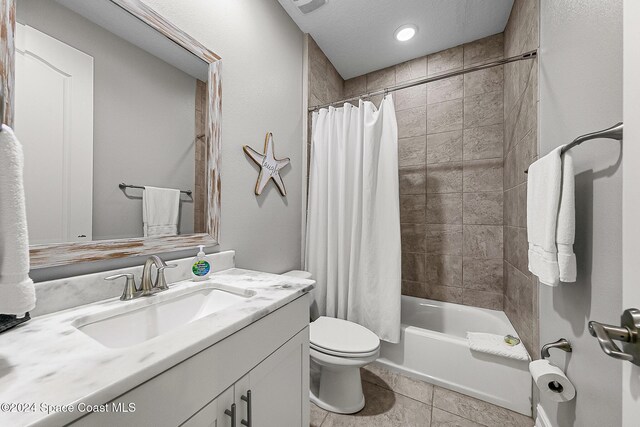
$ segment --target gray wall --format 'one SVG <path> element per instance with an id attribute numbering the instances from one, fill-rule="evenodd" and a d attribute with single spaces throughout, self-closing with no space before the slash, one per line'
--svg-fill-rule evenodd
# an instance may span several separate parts
<path id="1" fill-rule="evenodd" d="M 176 2 L 172 0 L 145 0 L 149 5 L 222 57 L 223 63 L 222 180 L 221 245 L 213 250 L 235 249 L 237 266 L 272 272 L 281 272 L 300 267 L 301 236 L 302 139 L 303 34 L 275 0 L 240 0 L 228 1 L 192 0 L 188 2 Z M 288 195 L 283 199 L 271 183 L 258 198 L 253 193 L 258 170 L 242 151 L 242 145 L 247 144 L 256 149 L 263 148 L 265 134 L 268 130 L 274 133 L 276 157 L 291 157 L 291 165 L 282 172 Z M 32 278 L 39 280 L 106 269 L 114 266 L 139 264 L 142 260 L 138 258 L 130 258 L 123 261 L 101 262 L 70 267 L 33 271 Z M 193 250 L 165 254 L 166 258 L 177 258 L 191 255 Z"/>
<path id="2" fill-rule="evenodd" d="M 608 140 L 597 140 L 588 142 L 572 151 L 576 168 L 576 242 L 574 246 L 578 264 L 578 281 L 573 284 L 562 284 L 556 288 L 540 285 L 540 344 L 565 337 L 572 343 L 573 353 L 569 355 L 554 353 L 553 362 L 564 368 L 577 390 L 576 399 L 569 403 L 557 404 L 541 399 L 544 409 L 556 426 L 621 426 L 621 362 L 605 356 L 588 332 L 587 323 L 590 319 L 618 325 L 621 309 L 621 220 L 621 201 L 622 179 L 620 144 Z M 578 135 L 607 127 L 622 120 L 622 0 L 593 1 L 541 0 L 540 115 L 540 154 L 545 155 L 556 146 L 569 142 Z"/>
<path id="3" fill-rule="evenodd" d="M 18 4 L 18 21 L 31 26 L 94 57 L 94 171 L 93 194 L 93 240 L 143 236 L 141 190 L 131 190 L 126 193 L 135 198 L 127 198 L 116 185 L 122 181 L 132 184 L 177 188 L 193 188 L 195 168 L 195 78 L 107 31 L 51 0 L 21 0 Z M 193 232 L 193 204 L 188 197 L 182 196 L 180 232 L 186 234 Z"/>

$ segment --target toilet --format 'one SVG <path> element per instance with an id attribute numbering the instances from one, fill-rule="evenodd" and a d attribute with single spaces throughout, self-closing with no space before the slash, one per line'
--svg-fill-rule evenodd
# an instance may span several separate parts
<path id="1" fill-rule="evenodd" d="M 360 374 L 360 368 L 376 360 L 380 352 L 380 341 L 377 335 L 361 325 L 349 321 L 324 316 L 320 316 L 310 324 L 310 355 L 311 363 L 320 369 L 319 388 L 310 390 L 310 398 L 312 402 L 321 408 L 335 413 L 350 414 L 360 411 L 365 406 L 365 401 Z M 302 278 L 311 279 L 311 273 L 304 271 L 291 271 L 284 275 Z"/>

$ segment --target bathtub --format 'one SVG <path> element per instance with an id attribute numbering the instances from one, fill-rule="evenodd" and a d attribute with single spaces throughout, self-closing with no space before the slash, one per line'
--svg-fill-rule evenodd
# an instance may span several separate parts
<path id="1" fill-rule="evenodd" d="M 387 369 L 449 389 L 501 406 L 528 416 L 532 415 L 532 405 L 531 400 L 532 383 L 528 368 L 528 362 L 521 361 L 470 351 L 466 338 L 466 331 L 517 335 L 504 312 L 406 296 L 402 296 L 402 322 L 401 341 L 397 345 L 382 341 L 380 358 L 374 363 Z"/>

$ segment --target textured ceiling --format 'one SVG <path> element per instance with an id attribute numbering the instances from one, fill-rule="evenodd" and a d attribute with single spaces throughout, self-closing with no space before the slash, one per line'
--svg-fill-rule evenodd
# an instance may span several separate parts
<path id="1" fill-rule="evenodd" d="M 514 0 L 328 0 L 326 5 L 306 15 L 302 14 L 291 0 L 278 0 L 283 7 L 301 29 L 312 36 L 342 76 L 347 79 L 408 60 L 501 32 L 505 28 Z M 418 25 L 418 32 L 412 40 L 402 43 L 395 40 L 394 33 L 397 28 L 408 23 Z"/>

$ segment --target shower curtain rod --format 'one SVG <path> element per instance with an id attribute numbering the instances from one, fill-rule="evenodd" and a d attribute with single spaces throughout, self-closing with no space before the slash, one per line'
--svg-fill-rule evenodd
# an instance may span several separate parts
<path id="1" fill-rule="evenodd" d="M 501 65 L 517 61 L 533 59 L 537 57 L 537 51 L 533 50 L 522 54 L 481 65 L 476 66 L 461 70 L 455 71 L 440 75 L 421 79 L 393 86 L 375 91 L 369 92 L 365 94 L 348 98 L 335 102 L 314 106 L 307 108 L 309 112 L 335 105 L 342 104 L 353 101 L 378 95 L 385 95 L 388 93 L 448 78 Z"/>

